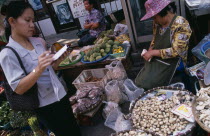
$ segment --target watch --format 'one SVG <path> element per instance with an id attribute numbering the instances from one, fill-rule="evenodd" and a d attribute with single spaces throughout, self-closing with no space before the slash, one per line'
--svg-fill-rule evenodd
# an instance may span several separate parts
<path id="1" fill-rule="evenodd" d="M 34 73 L 37 71 L 34 69 L 31 71 Z"/>

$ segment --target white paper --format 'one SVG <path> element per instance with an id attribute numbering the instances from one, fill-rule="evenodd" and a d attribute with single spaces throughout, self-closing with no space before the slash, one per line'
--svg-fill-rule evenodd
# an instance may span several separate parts
<path id="1" fill-rule="evenodd" d="M 66 44 L 65 46 L 64 46 L 53 56 L 53 60 L 57 60 L 62 54 L 66 52 L 68 47 L 67 46 Z"/>

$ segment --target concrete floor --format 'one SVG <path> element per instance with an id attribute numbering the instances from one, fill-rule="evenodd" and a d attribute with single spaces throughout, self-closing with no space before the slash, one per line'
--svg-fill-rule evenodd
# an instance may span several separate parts
<path id="1" fill-rule="evenodd" d="M 76 37 L 76 32 L 77 34 L 78 30 L 71 30 L 73 31 L 63 32 L 65 33 L 56 34 L 48 36 L 45 37 L 45 39 L 48 45 L 51 45 L 56 42 L 60 43 L 64 45 L 68 43 L 70 43 L 74 45 L 76 45 L 78 40 L 79 40 L 77 36 Z"/>

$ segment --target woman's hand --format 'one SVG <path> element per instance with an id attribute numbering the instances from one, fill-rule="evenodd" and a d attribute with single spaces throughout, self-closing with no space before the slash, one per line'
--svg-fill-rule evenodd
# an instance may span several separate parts
<path id="1" fill-rule="evenodd" d="M 38 57 L 38 67 L 40 71 L 41 69 L 42 73 L 46 68 L 48 66 L 52 64 L 53 60 L 53 58 L 52 58 L 54 54 L 50 54 L 50 51 L 46 51 Z"/>

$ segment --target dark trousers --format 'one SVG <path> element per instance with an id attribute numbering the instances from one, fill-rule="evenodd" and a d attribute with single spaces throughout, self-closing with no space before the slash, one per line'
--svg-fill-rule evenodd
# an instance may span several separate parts
<path id="1" fill-rule="evenodd" d="M 93 44 L 96 39 L 96 37 L 94 36 L 89 35 L 91 34 L 87 34 L 85 35 L 78 41 L 78 45 L 81 47 L 89 45 L 93 45 Z"/>
<path id="2" fill-rule="evenodd" d="M 44 125 L 47 128 L 51 131 L 57 136 L 81 136 L 79 127 L 75 119 L 67 96 L 60 100 L 62 101 L 56 102 L 54 103 L 38 109 L 36 111 L 38 118 Z"/>

